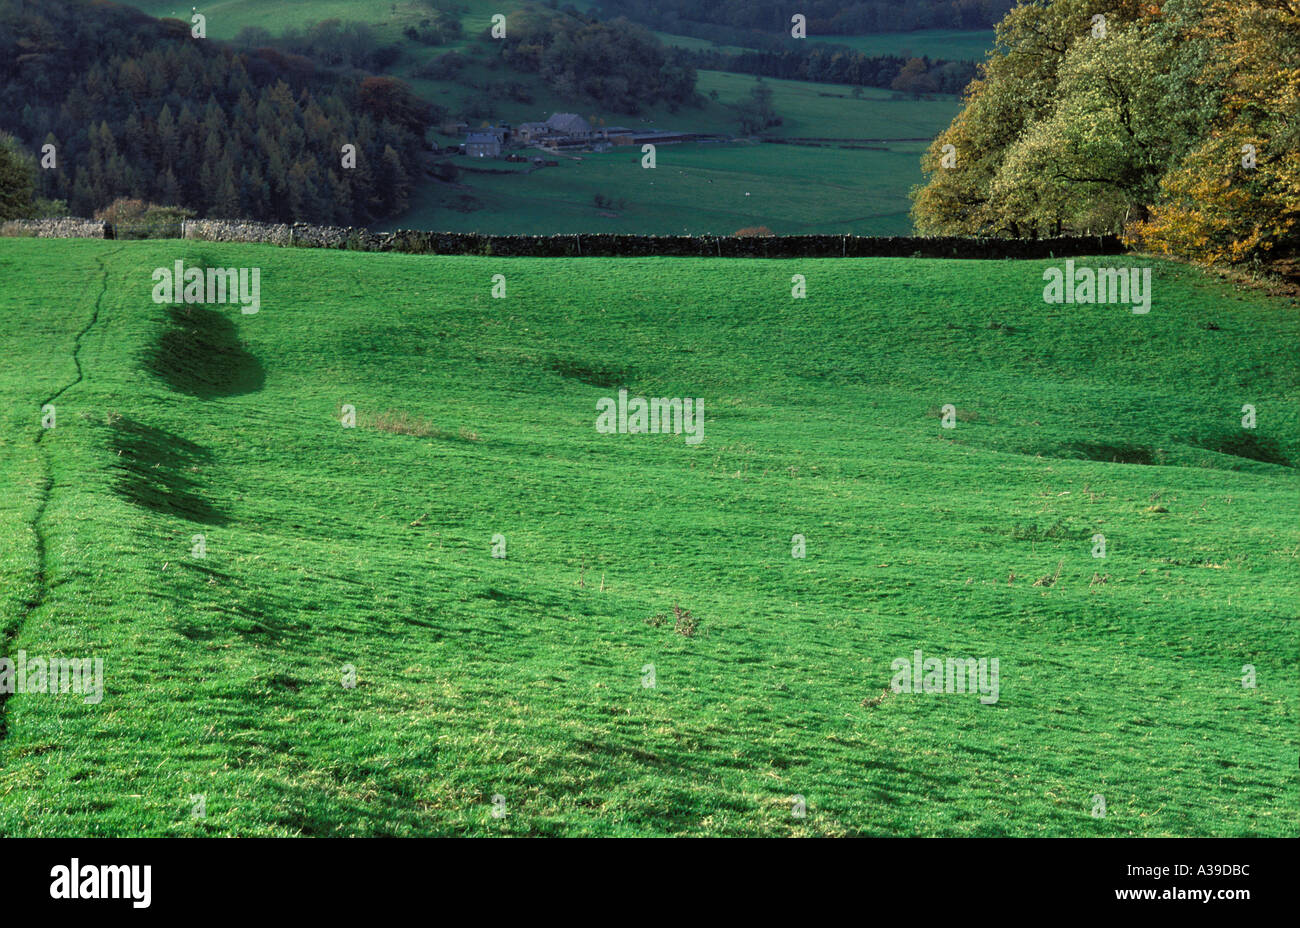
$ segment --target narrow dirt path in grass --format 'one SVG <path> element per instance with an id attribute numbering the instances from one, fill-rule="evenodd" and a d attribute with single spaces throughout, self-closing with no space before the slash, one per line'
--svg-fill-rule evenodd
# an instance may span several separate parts
<path id="1" fill-rule="evenodd" d="M 44 470 L 34 512 L 30 524 L 35 546 L 36 565 L 33 579 L 34 592 L 25 604 L 0 649 L 0 654 L 7 654 L 19 637 L 28 618 L 43 605 L 48 592 L 47 573 L 47 541 L 43 525 L 44 518 L 53 490 L 53 468 L 49 452 L 41 456 Z M 82 341 L 98 322 L 104 298 L 108 289 L 109 268 L 106 260 L 119 252 L 120 248 L 95 258 L 102 276 L 90 318 L 74 339 L 72 357 L 76 371 L 75 377 L 39 403 L 41 408 L 54 403 L 70 389 L 81 383 L 85 378 L 80 359 Z M 7 703 L 10 694 L 0 691 L 0 742 L 8 733 Z M 39 447 L 48 430 L 42 425 L 36 432 L 34 443 Z M 55 424 L 57 428 L 57 408 Z"/>

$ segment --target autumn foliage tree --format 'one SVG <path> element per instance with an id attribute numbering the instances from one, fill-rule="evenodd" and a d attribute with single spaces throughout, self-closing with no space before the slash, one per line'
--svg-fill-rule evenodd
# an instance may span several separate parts
<path id="1" fill-rule="evenodd" d="M 913 218 L 925 234 L 979 234 L 1030 237 L 1067 233 L 1122 233 L 1148 248 L 1208 262 L 1241 262 L 1295 250 L 1300 196 L 1297 155 L 1300 72 L 1300 5 L 1294 0 L 1167 0 L 1162 4 L 1132 0 L 1051 0 L 1015 7 L 998 26 L 998 49 L 966 92 L 965 108 L 922 157 L 928 181 L 914 192 Z"/>
<path id="2" fill-rule="evenodd" d="M 416 96 L 404 82 L 390 77 L 370 76 L 362 79 L 357 96 L 358 102 L 363 110 L 370 114 L 377 122 L 387 120 L 416 134 L 421 134 L 430 122 L 432 115 L 430 105 Z"/>
<path id="3" fill-rule="evenodd" d="M 1219 52 L 1207 60 L 1198 81 L 1225 88 L 1222 107 L 1212 120 L 1208 135 L 1189 150 L 1179 165 L 1162 179 L 1159 198 L 1147 220 L 1134 224 L 1130 238 L 1136 243 L 1160 252 L 1190 256 L 1207 263 L 1235 263 L 1280 255 L 1294 255 L 1300 248 L 1300 4 L 1283 0 L 1211 0 L 1197 35 Z"/>
<path id="4" fill-rule="evenodd" d="M 922 94 L 938 92 L 940 88 L 938 79 L 930 73 L 925 61 L 916 57 L 909 59 L 897 76 L 891 83 L 891 88 L 898 91 L 918 96 Z"/>

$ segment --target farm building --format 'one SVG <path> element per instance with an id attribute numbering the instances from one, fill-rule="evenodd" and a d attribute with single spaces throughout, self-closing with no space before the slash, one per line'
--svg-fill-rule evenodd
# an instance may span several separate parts
<path id="1" fill-rule="evenodd" d="M 550 127 L 544 122 L 526 122 L 520 124 L 514 134 L 517 141 L 523 144 L 534 144 L 550 134 Z"/>
<path id="2" fill-rule="evenodd" d="M 662 144 L 670 144 L 690 141 L 697 138 L 696 134 L 687 132 L 678 132 L 666 130 L 648 130 L 635 132 L 632 137 L 632 144 L 643 144 L 647 143 Z"/>
<path id="3" fill-rule="evenodd" d="M 586 120 L 576 114 L 568 113 L 556 113 L 547 119 L 546 124 L 551 134 L 575 140 L 588 138 L 592 133 L 592 127 Z"/>
<path id="4" fill-rule="evenodd" d="M 630 128 L 619 126 L 604 128 L 600 133 L 602 136 L 614 145 L 628 145 L 633 144 L 635 132 Z"/>
<path id="5" fill-rule="evenodd" d="M 502 137 L 495 132 L 487 130 L 469 132 L 464 143 L 464 150 L 466 155 L 479 158 L 488 157 L 494 158 L 500 156 L 502 145 Z"/>

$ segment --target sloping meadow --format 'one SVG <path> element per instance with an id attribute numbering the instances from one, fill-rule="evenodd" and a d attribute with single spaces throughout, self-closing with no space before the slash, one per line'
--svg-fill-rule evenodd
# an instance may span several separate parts
<path id="1" fill-rule="evenodd" d="M 1300 321 L 1293 307 L 1172 264 L 1103 256 L 1077 264 L 1152 267 L 1151 308 L 1043 302 L 1045 261 L 524 259 L 357 254 L 209 242 L 0 241 L 6 317 L 0 450 L 6 640 L 0 655 L 102 659 L 102 699 L 28 691 L 1 698 L 0 834 L 356 835 L 629 834 L 1219 835 L 1291 833 L 1296 817 L 1296 606 Z M 259 305 L 155 302 L 156 270 L 259 268 Z M 970 659 L 980 668 L 955 692 L 950 661 Z"/>

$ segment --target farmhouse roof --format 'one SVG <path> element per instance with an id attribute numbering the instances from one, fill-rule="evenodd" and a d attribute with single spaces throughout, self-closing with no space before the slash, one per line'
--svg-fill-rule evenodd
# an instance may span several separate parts
<path id="1" fill-rule="evenodd" d="M 586 135 L 591 133 L 591 126 L 586 120 L 576 114 L 568 113 L 556 113 L 547 119 L 546 123 L 552 130 L 562 134 L 571 135 Z"/>

